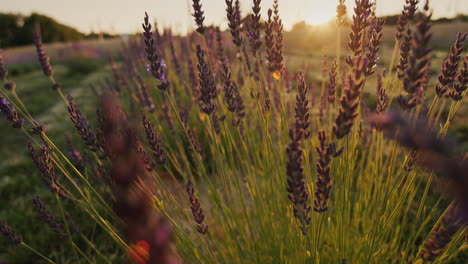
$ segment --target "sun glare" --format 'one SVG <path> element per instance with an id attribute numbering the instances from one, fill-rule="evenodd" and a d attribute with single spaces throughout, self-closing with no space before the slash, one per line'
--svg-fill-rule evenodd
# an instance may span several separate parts
<path id="1" fill-rule="evenodd" d="M 326 0 L 328 1 L 318 0 L 312 0 L 311 7 L 311 11 L 310 9 L 309 15 L 306 20 L 309 24 L 315 25 L 319 25 L 327 23 L 331 20 L 333 20 L 336 15 L 336 6 L 338 1 L 332 1 Z"/>

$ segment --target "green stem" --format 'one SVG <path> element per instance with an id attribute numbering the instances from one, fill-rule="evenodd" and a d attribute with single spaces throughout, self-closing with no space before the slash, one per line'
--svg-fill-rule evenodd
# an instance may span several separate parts
<path id="1" fill-rule="evenodd" d="M 53 261 L 49 258 L 39 252 L 24 242 L 21 242 L 22 247 L 23 246 L 37 255 L 43 259 L 47 262 L 53 264 L 57 264 L 57 263 Z"/>

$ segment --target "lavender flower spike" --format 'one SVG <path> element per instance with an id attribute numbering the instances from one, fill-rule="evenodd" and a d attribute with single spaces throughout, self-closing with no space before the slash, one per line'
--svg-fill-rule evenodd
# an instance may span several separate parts
<path id="1" fill-rule="evenodd" d="M 189 180 L 186 187 L 186 192 L 187 192 L 189 196 L 189 200 L 191 204 L 191 210 L 194 220 L 197 224 L 196 228 L 198 232 L 202 234 L 206 234 L 208 230 L 208 226 L 207 225 L 203 223 L 205 216 L 202 209 L 198 198 L 196 197 L 193 184 L 192 184 L 191 180 Z"/>
<path id="2" fill-rule="evenodd" d="M 203 35 L 205 33 L 206 29 L 206 28 L 203 24 L 205 17 L 204 18 L 204 13 L 201 8 L 202 8 L 202 3 L 201 5 L 200 0 L 193 0 L 193 3 L 194 13 L 192 14 L 198 27 L 196 31 Z"/>
<path id="3" fill-rule="evenodd" d="M 148 141 L 154 156 L 160 165 L 164 165 L 167 161 L 167 157 L 163 149 L 161 140 L 159 135 L 156 131 L 153 125 L 149 120 L 144 112 L 142 114 L 142 119 Z"/>
<path id="4" fill-rule="evenodd" d="M 261 8 L 260 6 L 261 0 L 253 0 L 254 6 L 253 4 L 252 10 L 253 14 L 251 16 L 251 24 L 249 32 L 249 37 L 253 51 L 254 55 L 255 55 L 260 48 L 261 46 L 261 35 L 260 31 L 261 27 L 260 18 L 261 20 L 261 13 L 260 15 Z"/>
<path id="5" fill-rule="evenodd" d="M 62 240 L 64 240 L 68 239 L 68 236 L 63 222 L 52 213 L 40 199 L 37 195 L 33 200 L 33 204 L 35 209 L 36 209 L 39 214 L 41 218 L 55 233 L 59 235 Z"/>
<path id="6" fill-rule="evenodd" d="M 453 203 L 447 210 L 446 214 L 443 216 L 441 221 L 436 227 L 431 234 L 429 238 L 425 241 L 424 245 L 419 254 L 420 258 L 426 262 L 430 262 L 436 260 L 439 256 L 443 254 L 444 248 L 451 242 L 453 237 L 457 231 L 464 227 L 464 226 L 457 217 L 461 213 L 457 203 Z"/>
<path id="7" fill-rule="evenodd" d="M 232 40 L 235 45 L 236 45 L 239 49 L 241 45 L 243 40 L 241 36 L 241 32 L 240 25 L 241 22 L 240 19 L 239 0 L 236 0 L 235 4 L 233 1 L 235 0 L 225 0 L 227 6 L 226 10 L 228 22 L 228 25 L 232 36 Z"/>
<path id="8" fill-rule="evenodd" d="M 149 22 L 149 18 L 147 13 L 145 13 L 144 22 L 142 24 L 143 30 L 144 28 L 143 37 L 147 58 L 149 63 L 147 66 L 147 71 L 151 73 L 155 79 L 159 80 L 160 83 L 156 86 L 160 89 L 164 91 L 168 89 L 170 83 L 167 79 L 167 72 L 165 64 L 162 61 L 160 57 L 157 52 L 155 44 L 156 42 L 151 31 L 152 26 Z"/>
<path id="9" fill-rule="evenodd" d="M 19 118 L 17 113 L 15 109 L 6 98 L 0 96 L 0 113 L 1 113 L 6 117 L 8 121 L 12 122 L 14 128 L 20 128 L 24 125 L 24 120 L 21 118 Z"/>
<path id="10" fill-rule="evenodd" d="M 305 139 L 309 137 L 311 132 L 310 133 L 309 108 L 309 102 L 307 98 L 308 88 L 303 73 L 300 72 L 297 77 L 297 82 L 298 94 L 296 95 L 295 122 L 296 130 L 302 129 L 303 135 Z"/>
<path id="11" fill-rule="evenodd" d="M 449 55 L 447 59 L 443 63 L 440 74 L 438 78 L 438 82 L 435 88 L 436 93 L 439 97 L 443 96 L 446 92 L 454 83 L 456 79 L 457 71 L 463 50 L 464 50 L 463 43 L 466 39 L 468 35 L 467 33 L 461 34 L 463 33 L 458 33 L 455 43 L 451 46 Z"/>
<path id="12" fill-rule="evenodd" d="M 0 78 L 2 81 L 7 79 L 6 78 L 8 73 L 8 71 L 5 66 L 4 61 L 3 51 L 4 50 L 0 49 Z"/>
<path id="13" fill-rule="evenodd" d="M 215 111 L 215 105 L 213 101 L 216 98 L 217 94 L 216 86 L 214 78 L 209 66 L 205 58 L 206 52 L 201 49 L 200 45 L 197 45 L 197 50 L 198 66 L 197 64 L 199 75 L 199 80 L 201 96 L 199 98 L 202 103 L 202 111 L 209 115 Z"/>
<path id="14" fill-rule="evenodd" d="M 42 39 L 40 33 L 39 27 L 37 27 L 33 32 L 33 41 L 36 47 L 36 49 L 39 61 L 41 65 L 43 72 L 47 77 L 51 77 L 53 73 L 53 70 L 50 64 L 49 60 L 50 60 L 45 51 L 43 46 Z"/>
<path id="15" fill-rule="evenodd" d="M 22 237 L 17 235 L 16 234 L 11 228 L 8 224 L 1 220 L 0 221 L 0 233 L 1 233 L 8 239 L 15 244 L 19 244 L 22 243 Z"/>
<path id="16" fill-rule="evenodd" d="M 317 178 L 315 195 L 314 204 L 314 211 L 319 212 L 325 212 L 328 208 L 328 202 L 330 194 L 331 187 L 331 183 L 330 170 L 331 172 L 330 163 L 332 157 L 338 157 L 342 153 L 343 149 L 342 147 L 337 151 L 335 142 L 327 143 L 328 137 L 325 131 L 322 130 L 318 132 L 318 136 L 320 144 L 316 149 L 318 154 L 318 159 L 316 164 L 317 172 Z"/>
<path id="17" fill-rule="evenodd" d="M 311 219 L 309 215 L 311 208 L 308 204 L 309 195 L 307 190 L 303 168 L 303 151 L 301 147 L 301 142 L 303 138 L 303 132 L 302 128 L 297 131 L 291 128 L 289 134 L 291 141 L 286 150 L 287 154 L 287 186 L 288 198 L 293 202 L 293 213 L 300 223 L 300 228 L 303 235 L 307 235 L 307 232 Z"/>

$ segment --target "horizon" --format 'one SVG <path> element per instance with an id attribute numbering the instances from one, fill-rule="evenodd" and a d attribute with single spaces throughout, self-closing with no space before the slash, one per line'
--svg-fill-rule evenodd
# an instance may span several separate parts
<path id="1" fill-rule="evenodd" d="M 79 2 L 69 2 L 54 0 L 35 1 L 27 0 L 20 0 L 3 4 L 2 12 L 26 15 L 37 13 L 49 16 L 61 23 L 74 28 L 86 34 L 93 32 L 105 32 L 113 34 L 132 34 L 141 31 L 141 24 L 145 11 L 153 19 L 157 19 L 159 26 L 170 26 L 175 33 L 186 33 L 194 28 L 193 20 L 188 11 L 189 5 L 191 13 L 191 0 L 175 0 L 169 3 L 158 0 L 154 1 L 150 4 L 140 0 L 135 0 L 131 2 L 120 0 L 113 1 L 105 0 L 96 3 L 91 0 L 83 0 Z M 338 0 L 323 1 L 317 0 L 288 0 L 288 4 L 280 0 L 280 15 L 283 20 L 286 30 L 290 30 L 293 25 L 299 22 L 304 21 L 312 25 L 324 24 L 333 19 Z M 462 3 L 463 0 L 431 0 L 430 4 L 433 11 L 433 19 L 454 17 L 459 14 L 468 14 L 468 2 Z M 205 23 L 219 25 L 224 30 L 227 26 L 225 14 L 225 0 L 205 0 L 202 7 L 205 12 Z M 378 0 L 376 10 L 377 15 L 382 16 L 395 15 L 400 13 L 406 0 Z M 251 0 L 240 0 L 243 14 L 249 13 L 251 6 Z M 266 18 L 266 10 L 272 6 L 273 0 L 263 0 L 262 5 L 262 18 Z M 354 5 L 354 1 L 347 0 L 346 4 L 349 17 Z M 420 6 L 424 5 L 425 1 L 421 0 Z M 69 14 L 65 9 L 74 11 Z M 157 8 L 162 5 L 165 8 Z"/>

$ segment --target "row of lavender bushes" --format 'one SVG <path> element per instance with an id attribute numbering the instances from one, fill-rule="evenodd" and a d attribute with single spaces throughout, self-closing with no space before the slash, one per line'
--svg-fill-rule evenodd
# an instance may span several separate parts
<path id="1" fill-rule="evenodd" d="M 407 0 L 396 27 L 394 52 L 389 65 L 378 65 L 384 19 L 375 16 L 375 1 L 357 0 L 348 41 L 349 51 L 342 56 L 340 46 L 346 8 L 343 0 L 337 2 L 337 56 L 322 68 L 323 82 L 315 84 L 308 81 L 314 70 L 306 64 L 302 72 L 291 72 L 283 57 L 283 28 L 278 0 L 268 10 L 266 19 L 261 17 L 261 0 L 253 0 L 252 13 L 242 20 L 239 0 L 225 0 L 229 32 L 221 32 L 219 28 L 205 25 L 201 0 L 193 0 L 193 14 L 197 28 L 186 37 L 173 36 L 168 29 L 161 35 L 156 27 L 144 16 L 142 38 L 125 42 L 117 60 L 110 59 L 114 80 L 93 89 L 99 99 L 96 124 L 90 124 L 71 95 L 64 96 L 37 31 L 34 38 L 40 65 L 66 109 L 86 147 L 79 149 L 81 142 L 69 142 L 67 147 L 57 146 L 47 134 L 47 124 L 38 123 L 16 93 L 16 83 L 8 77 L 7 67 L 0 56 L 0 74 L 4 84 L 0 101 L 0 110 L 9 122 L 28 138 L 31 157 L 56 200 L 55 204 L 45 204 L 40 197 L 34 198 L 32 205 L 40 217 L 64 242 L 71 263 L 127 263 L 127 259 L 137 263 L 449 263 L 467 247 L 465 238 L 468 213 L 466 162 L 451 146 L 445 135 L 466 94 L 468 79 L 468 60 L 463 45 L 468 34 L 458 34 L 438 76 L 431 76 L 431 7 L 427 4 L 418 6 L 418 0 Z M 64 204 L 77 208 L 127 255 L 112 259 L 91 240 L 91 230 L 83 230 L 66 211 Z M 58 263 L 45 251 L 33 248 L 19 235 L 22 227 L 0 221 L 0 231 L 11 242 L 32 251 L 46 263 Z M 362 100 L 362 90 L 375 78 L 376 108 L 371 110 Z M 432 203 L 428 199 L 433 182 L 443 182 L 449 191 Z M 435 87 L 427 85 L 432 78 L 437 78 Z M 94 254 L 84 253 L 84 247 L 93 249 Z M 441 114 L 448 106 L 450 111 L 446 117 Z"/>

